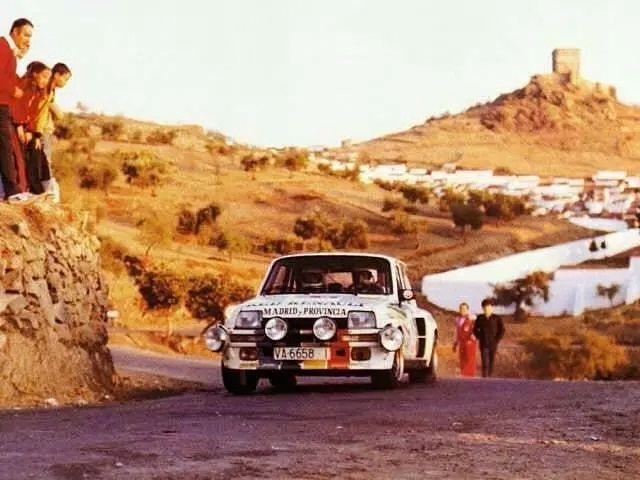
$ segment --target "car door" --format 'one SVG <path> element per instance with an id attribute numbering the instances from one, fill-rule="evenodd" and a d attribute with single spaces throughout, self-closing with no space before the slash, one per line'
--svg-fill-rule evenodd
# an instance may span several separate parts
<path id="1" fill-rule="evenodd" d="M 396 263 L 395 269 L 398 297 L 398 307 L 402 312 L 404 319 L 404 323 L 403 328 L 408 338 L 405 342 L 405 357 L 410 358 L 415 358 L 418 350 L 418 333 L 415 318 L 417 307 L 415 300 L 404 300 L 402 296 L 403 291 L 411 289 L 411 286 L 406 275 L 406 272 L 402 265 Z"/>

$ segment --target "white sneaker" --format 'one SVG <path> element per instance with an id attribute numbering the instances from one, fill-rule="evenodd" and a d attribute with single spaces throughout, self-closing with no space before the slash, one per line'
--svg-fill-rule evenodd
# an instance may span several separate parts
<path id="1" fill-rule="evenodd" d="M 9 197 L 8 200 L 11 203 L 22 203 L 27 201 L 34 197 L 35 195 L 29 192 L 24 192 L 16 194 L 15 194 Z"/>

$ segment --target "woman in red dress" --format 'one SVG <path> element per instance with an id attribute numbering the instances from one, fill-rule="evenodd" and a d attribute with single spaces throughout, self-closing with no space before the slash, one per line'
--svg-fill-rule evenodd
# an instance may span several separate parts
<path id="1" fill-rule="evenodd" d="M 469 308 L 466 303 L 462 303 L 459 307 L 459 314 L 456 318 L 456 333 L 453 347 L 454 353 L 457 349 L 459 353 L 460 372 L 463 377 L 476 377 L 476 361 L 477 341 L 473 333 L 475 316 L 469 313 Z"/>

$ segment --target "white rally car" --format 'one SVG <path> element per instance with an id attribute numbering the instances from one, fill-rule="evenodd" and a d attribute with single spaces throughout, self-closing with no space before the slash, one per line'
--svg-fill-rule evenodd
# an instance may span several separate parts
<path id="1" fill-rule="evenodd" d="M 285 256 L 273 261 L 256 297 L 240 305 L 229 308 L 224 324 L 211 324 L 203 333 L 205 343 L 210 350 L 221 353 L 223 384 L 228 391 L 235 394 L 247 394 L 254 391 L 260 378 L 267 378 L 275 388 L 287 389 L 296 386 L 296 376 L 370 376 L 375 386 L 390 388 L 397 386 L 406 372 L 412 382 L 435 381 L 437 365 L 436 347 L 438 334 L 436 322 L 430 313 L 418 307 L 413 295 L 404 263 L 388 256 L 357 253 L 314 253 Z"/>

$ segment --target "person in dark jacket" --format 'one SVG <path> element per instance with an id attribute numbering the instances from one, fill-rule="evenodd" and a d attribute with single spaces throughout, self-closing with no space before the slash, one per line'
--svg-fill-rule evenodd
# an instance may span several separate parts
<path id="1" fill-rule="evenodd" d="M 482 368 L 482 377 L 488 377 L 492 376 L 495 357 L 498 345 L 504 335 L 505 331 L 504 325 L 501 317 L 493 313 L 493 305 L 491 299 L 484 299 L 482 302 L 483 313 L 477 316 L 474 326 L 474 336 L 478 339 L 480 347 Z"/>

